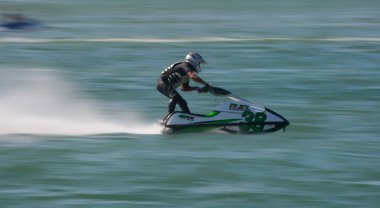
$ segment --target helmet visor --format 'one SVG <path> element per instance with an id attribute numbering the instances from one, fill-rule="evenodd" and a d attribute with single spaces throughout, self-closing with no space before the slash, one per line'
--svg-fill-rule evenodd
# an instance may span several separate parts
<path id="1" fill-rule="evenodd" d="M 202 58 L 204 57 L 200 57 L 199 65 L 200 64 L 207 64 L 207 62 Z"/>

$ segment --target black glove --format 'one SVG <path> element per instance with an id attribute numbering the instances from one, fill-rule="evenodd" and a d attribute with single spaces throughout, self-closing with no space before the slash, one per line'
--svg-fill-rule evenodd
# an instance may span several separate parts
<path id="1" fill-rule="evenodd" d="M 207 93 L 209 90 L 210 85 L 208 84 L 207 83 L 204 87 L 200 88 L 197 89 L 198 93 Z"/>

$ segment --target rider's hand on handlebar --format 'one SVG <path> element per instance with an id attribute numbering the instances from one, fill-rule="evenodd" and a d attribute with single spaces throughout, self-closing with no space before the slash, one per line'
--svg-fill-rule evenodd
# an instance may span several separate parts
<path id="1" fill-rule="evenodd" d="M 209 88 L 209 85 L 205 85 L 204 87 L 200 88 L 197 89 L 197 92 L 200 93 L 207 93 Z"/>

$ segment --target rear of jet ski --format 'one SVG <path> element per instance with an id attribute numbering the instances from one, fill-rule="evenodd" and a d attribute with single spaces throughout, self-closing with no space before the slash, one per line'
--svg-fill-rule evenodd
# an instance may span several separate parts
<path id="1" fill-rule="evenodd" d="M 196 114 L 189 114 L 181 112 L 175 112 L 171 114 L 163 121 L 162 125 L 165 127 L 164 132 L 168 133 L 175 132 L 203 132 L 217 129 L 226 125 L 238 125 L 241 120 L 241 116 L 238 114 L 221 112 L 217 111 L 213 111 L 208 114 L 204 115 Z"/>

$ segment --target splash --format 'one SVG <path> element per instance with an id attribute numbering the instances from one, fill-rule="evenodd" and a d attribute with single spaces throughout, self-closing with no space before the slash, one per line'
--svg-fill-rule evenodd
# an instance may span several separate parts
<path id="1" fill-rule="evenodd" d="M 98 105 L 79 92 L 72 84 L 65 81 L 60 74 L 53 70 L 43 69 L 30 69 L 26 70 L 0 70 L 0 135 L 13 134 L 39 134 L 72 135 L 104 134 L 113 133 L 146 134 L 160 134 L 160 128 L 158 124 L 148 123 L 141 120 L 139 115 L 134 112 L 123 112 L 122 116 L 109 115 L 101 111 Z"/>

